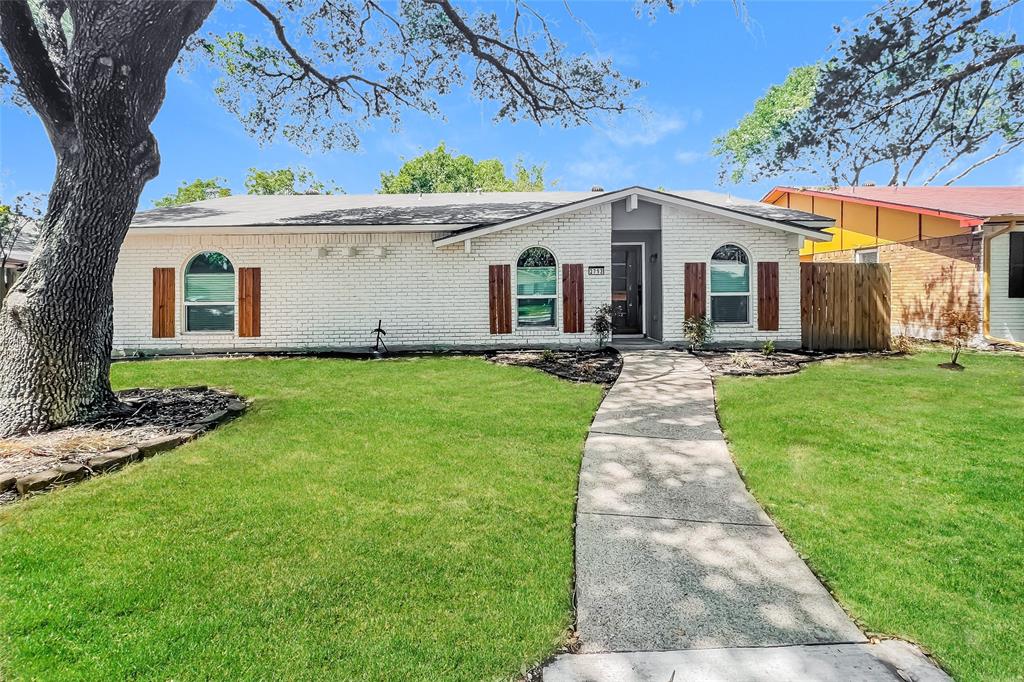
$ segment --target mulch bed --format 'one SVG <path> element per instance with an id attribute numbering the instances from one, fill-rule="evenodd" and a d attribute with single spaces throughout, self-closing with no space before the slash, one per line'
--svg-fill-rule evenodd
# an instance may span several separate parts
<path id="1" fill-rule="evenodd" d="M 725 350 L 696 350 L 693 354 L 702 360 L 713 376 L 766 376 L 798 373 L 804 364 L 835 358 L 836 354 L 801 351 L 778 351 L 769 355 L 765 355 L 759 351 L 747 349 Z"/>
<path id="2" fill-rule="evenodd" d="M 489 360 L 498 364 L 531 367 L 570 381 L 594 383 L 609 386 L 616 380 L 621 370 L 622 364 L 621 356 L 613 349 L 607 348 L 599 350 L 564 351 L 560 350 L 526 351 L 498 351 L 487 355 Z"/>
<path id="3" fill-rule="evenodd" d="M 241 413 L 247 406 L 238 395 L 202 386 L 162 389 L 130 389 L 117 394 L 119 402 L 106 413 L 91 420 L 43 433 L 0 440 L 0 481 L 19 478 L 66 464 L 85 464 L 98 455 L 177 434 L 185 434 L 194 437 L 217 426 L 221 421 Z M 0 491 L 0 505 L 18 498 L 14 488 Z"/>
<path id="4" fill-rule="evenodd" d="M 892 357 L 900 354 L 893 352 L 841 352 L 831 353 L 799 350 L 779 351 L 766 356 L 760 351 L 747 349 L 708 349 L 692 352 L 704 362 L 713 376 L 768 376 L 793 374 L 799 372 L 805 364 L 839 358 L 884 357 Z"/>

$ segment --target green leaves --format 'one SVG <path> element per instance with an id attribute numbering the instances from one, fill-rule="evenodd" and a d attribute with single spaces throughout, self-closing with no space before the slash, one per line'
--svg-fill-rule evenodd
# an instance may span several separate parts
<path id="1" fill-rule="evenodd" d="M 488 159 L 477 162 L 468 155 L 453 156 L 442 142 L 437 148 L 405 162 L 397 173 L 382 172 L 380 193 L 390 194 L 405 193 L 434 193 L 488 191 L 540 191 L 544 189 L 543 164 L 527 167 L 518 159 L 513 169 L 513 177 L 508 177 L 503 163 L 498 159 Z"/>
<path id="2" fill-rule="evenodd" d="M 222 178 L 212 178 L 210 179 L 197 179 L 191 182 L 183 181 L 175 192 L 155 201 L 155 206 L 160 207 L 176 206 L 212 198 L 229 196 L 232 192 L 223 184 L 227 182 Z"/>
<path id="3" fill-rule="evenodd" d="M 262 170 L 255 168 L 250 168 L 244 184 L 248 194 L 255 195 L 331 194 L 344 192 L 333 181 L 323 182 L 317 179 L 311 170 L 301 167 L 270 170 Z"/>
<path id="4" fill-rule="evenodd" d="M 778 143 L 785 126 L 801 113 L 807 110 L 813 102 L 817 88 L 821 66 L 816 64 L 793 69 L 782 84 L 772 86 L 767 93 L 755 102 L 753 111 L 740 120 L 736 127 L 714 140 L 711 154 L 722 157 L 722 175 L 728 174 L 730 180 L 737 183 L 742 181 L 752 158 L 764 153 L 774 144 Z"/>

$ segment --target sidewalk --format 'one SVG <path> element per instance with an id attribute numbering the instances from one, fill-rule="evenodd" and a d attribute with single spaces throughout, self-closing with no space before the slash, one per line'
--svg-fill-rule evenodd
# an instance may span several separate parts
<path id="1" fill-rule="evenodd" d="M 624 370 L 597 413 L 586 446 L 581 473 L 576 534 L 577 624 L 582 646 L 580 654 L 561 656 L 543 672 L 546 682 L 578 680 L 651 680 L 722 679 L 737 680 L 819 679 L 854 680 L 949 679 L 909 645 L 893 641 L 884 647 L 870 645 L 749 494 L 734 465 L 717 422 L 711 378 L 701 362 L 686 353 L 664 350 L 624 351 Z"/>

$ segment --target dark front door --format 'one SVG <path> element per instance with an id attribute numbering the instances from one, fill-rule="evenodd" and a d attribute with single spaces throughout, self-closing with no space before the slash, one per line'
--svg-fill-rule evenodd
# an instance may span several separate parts
<path id="1" fill-rule="evenodd" d="M 642 332 L 642 254 L 640 245 L 612 245 L 612 301 L 614 334 L 638 334 Z"/>

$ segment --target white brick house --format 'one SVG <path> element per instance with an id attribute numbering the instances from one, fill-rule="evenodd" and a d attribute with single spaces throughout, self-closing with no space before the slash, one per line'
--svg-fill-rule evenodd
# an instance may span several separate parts
<path id="1" fill-rule="evenodd" d="M 593 345 L 589 325 L 596 307 L 613 303 L 617 335 L 645 336 L 670 343 L 680 342 L 687 309 L 717 317 L 714 342 L 749 345 L 769 338 L 784 346 L 800 343 L 798 253 L 804 239 L 827 240 L 832 219 L 704 192 L 666 193 L 636 187 L 614 192 L 479 193 L 475 194 L 230 197 L 138 213 L 123 245 L 115 277 L 114 353 L 176 353 L 242 351 L 367 351 L 379 319 L 391 350 Z M 698 278 L 689 291 L 684 272 Z"/>

